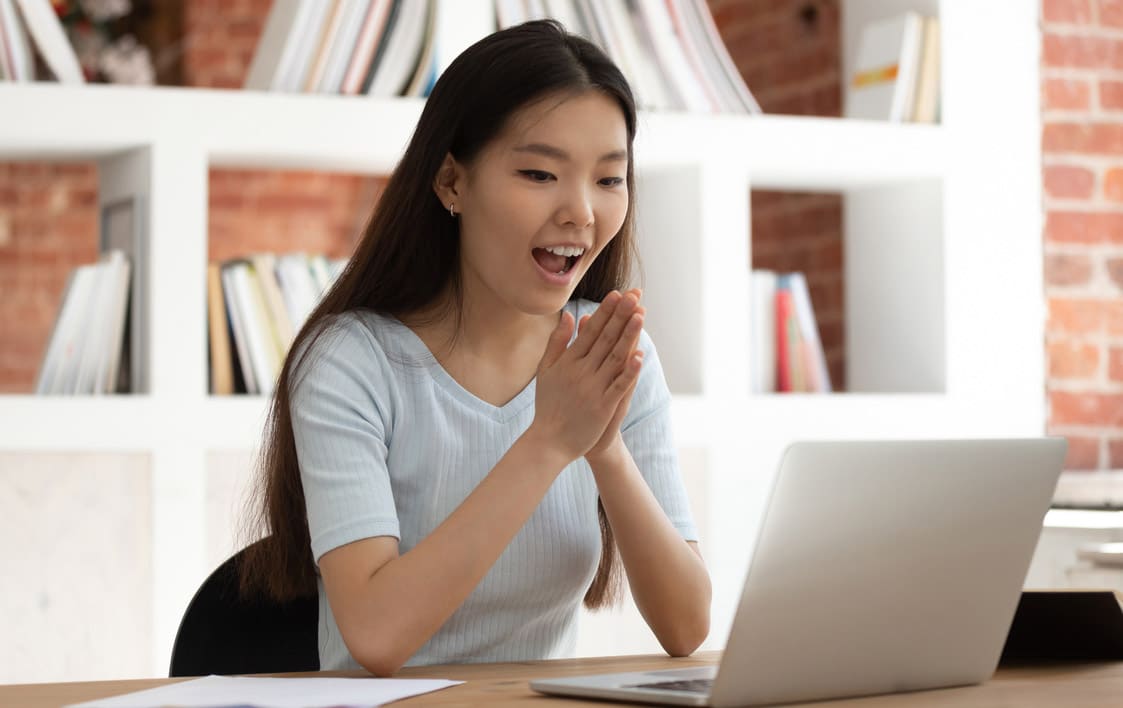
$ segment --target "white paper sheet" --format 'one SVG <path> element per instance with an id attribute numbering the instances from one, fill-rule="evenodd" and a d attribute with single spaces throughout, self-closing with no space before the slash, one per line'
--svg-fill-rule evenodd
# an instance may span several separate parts
<path id="1" fill-rule="evenodd" d="M 464 682 L 438 679 L 310 678 L 270 678 L 210 676 L 151 689 L 73 705 L 66 708 L 217 708 L 222 707 L 255 708 L 366 708 L 446 688 Z"/>

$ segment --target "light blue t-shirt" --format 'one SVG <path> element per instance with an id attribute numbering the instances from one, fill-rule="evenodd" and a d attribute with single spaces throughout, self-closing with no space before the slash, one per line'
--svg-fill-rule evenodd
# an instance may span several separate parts
<path id="1" fill-rule="evenodd" d="M 398 537 L 400 553 L 404 555 L 445 520 L 477 486 L 534 419 L 535 380 L 502 407 L 491 406 L 463 388 L 439 364 L 419 337 L 397 319 L 368 312 L 343 314 L 315 344 L 293 381 L 292 419 L 315 561 L 334 548 L 368 537 Z M 525 525 L 458 610 L 409 661 L 408 665 L 535 660 L 573 655 L 579 607 L 595 573 L 601 551 L 596 484 L 583 457 L 565 467 Z M 697 540 L 670 430 L 670 395 L 652 342 L 644 332 L 639 346 L 645 353 L 642 371 L 622 428 L 625 444 L 672 524 L 686 540 Z M 319 655 L 322 669 L 360 668 L 346 648 L 320 581 Z M 573 300 L 566 307 L 577 319 L 596 310 L 597 303 Z"/>

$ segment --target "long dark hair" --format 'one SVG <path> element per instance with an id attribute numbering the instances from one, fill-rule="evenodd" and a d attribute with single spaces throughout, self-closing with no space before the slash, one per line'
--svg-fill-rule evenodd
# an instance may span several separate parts
<path id="1" fill-rule="evenodd" d="M 249 528 L 265 537 L 247 548 L 241 567 L 241 589 L 245 594 L 262 594 L 281 601 L 315 593 L 317 573 L 311 550 L 307 515 L 292 425 L 290 392 L 294 377 L 310 347 L 337 315 L 354 310 L 368 310 L 403 317 L 432 306 L 451 291 L 451 314 L 458 316 L 462 297 L 459 270 L 458 220 L 452 218 L 431 188 L 446 154 L 467 165 L 499 134 L 517 110 L 550 95 L 599 91 L 617 101 L 625 119 L 628 137 L 627 187 L 630 201 L 623 225 L 577 285 L 573 297 L 599 301 L 612 290 L 624 287 L 630 275 L 634 251 L 634 175 L 632 148 L 636 125 L 634 96 L 621 72 L 599 48 L 583 38 L 567 33 L 560 24 L 549 20 L 529 22 L 492 34 L 471 46 L 452 62 L 433 87 L 406 151 L 393 172 L 350 261 L 298 333 L 281 370 L 271 402 L 248 520 Z M 621 589 L 621 575 L 613 534 L 602 505 L 597 503 L 603 549 L 596 574 L 583 602 L 593 610 L 615 604 Z"/>

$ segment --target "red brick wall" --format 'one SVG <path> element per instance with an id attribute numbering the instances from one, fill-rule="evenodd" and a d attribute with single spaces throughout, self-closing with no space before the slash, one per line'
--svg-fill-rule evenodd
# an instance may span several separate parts
<path id="1" fill-rule="evenodd" d="M 0 393 L 26 393 L 34 390 L 34 383 L 68 274 L 77 266 L 97 258 L 97 168 L 92 164 L 0 163 Z"/>
<path id="2" fill-rule="evenodd" d="M 841 116 L 841 80 L 840 12 L 838 0 L 707 0 L 721 34 L 736 65 L 765 112 L 775 114 Z M 807 277 L 816 316 L 835 390 L 845 390 L 844 289 L 842 270 L 842 202 L 841 195 L 754 190 L 751 195 L 752 268 L 804 272 Z"/>
<path id="3" fill-rule="evenodd" d="M 1047 429 L 1070 439 L 1069 467 L 1075 469 L 1123 468 L 1123 82 L 1118 78 L 1123 65 L 1123 2 L 1116 0 L 1044 0 L 1042 7 L 1042 136 L 1045 221 L 1044 246 L 1046 295 L 1048 302 L 1046 345 L 1048 368 L 1046 386 L 1050 411 Z"/>

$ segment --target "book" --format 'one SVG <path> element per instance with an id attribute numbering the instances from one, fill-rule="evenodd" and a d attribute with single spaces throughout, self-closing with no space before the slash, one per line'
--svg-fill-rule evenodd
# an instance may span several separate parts
<path id="1" fill-rule="evenodd" d="M 385 42 L 387 46 L 367 91 L 369 96 L 394 96 L 403 94 L 421 59 L 422 48 L 425 41 L 426 26 L 430 9 L 430 3 L 415 0 L 402 2 L 398 17 L 392 32 Z"/>
<path id="2" fill-rule="evenodd" d="M 212 393 L 223 394 L 242 392 L 267 395 L 272 391 L 288 351 L 309 315 L 346 264 L 346 259 L 330 259 L 322 255 L 260 253 L 208 265 L 207 308 Z"/>
<path id="3" fill-rule="evenodd" d="M 30 40 L 16 10 L 13 0 L 0 0 L 0 70 L 1 78 L 13 81 L 33 81 L 35 77 L 35 65 L 33 51 Z"/>
<path id="4" fill-rule="evenodd" d="M 706 101 L 704 111 L 712 113 L 722 112 L 723 106 L 720 91 L 707 70 L 705 61 L 691 31 L 691 27 L 688 20 L 684 15 L 683 0 L 667 0 L 666 5 L 670 22 L 679 45 L 690 70 L 690 74 Z"/>
<path id="5" fill-rule="evenodd" d="M 555 19 L 560 22 L 570 32 L 588 38 L 588 30 L 583 16 L 576 4 L 578 0 L 544 0 L 545 16 Z M 502 26 L 509 26 L 516 23 L 507 23 Z"/>
<path id="6" fill-rule="evenodd" d="M 784 288 L 782 280 L 777 282 L 777 289 L 774 297 L 775 307 L 776 375 L 775 392 L 792 392 L 797 390 L 798 368 L 798 361 L 795 354 L 798 350 L 798 329 L 794 323 L 794 307 L 790 291 Z"/>
<path id="7" fill-rule="evenodd" d="M 281 90 L 289 92 L 303 92 L 308 77 L 312 70 L 324 28 L 328 20 L 333 4 L 322 0 L 303 0 L 310 3 L 311 8 L 306 16 L 302 17 L 303 23 L 297 27 L 297 41 L 292 63 L 289 67 Z"/>
<path id="8" fill-rule="evenodd" d="M 17 78 L 14 67 L 14 61 L 11 48 L 12 41 L 6 36 L 7 28 L 11 23 L 11 19 L 4 14 L 6 8 L 11 8 L 12 13 L 15 9 L 10 7 L 10 0 L 0 0 L 0 81 L 16 80 Z"/>
<path id="9" fill-rule="evenodd" d="M 62 301 L 35 384 L 36 394 L 78 395 L 114 393 L 117 389 L 120 354 L 124 345 L 124 324 L 127 316 L 130 272 L 128 259 L 123 252 L 114 250 L 104 254 L 98 262 L 77 267 L 69 275 L 62 297 Z"/>
<path id="10" fill-rule="evenodd" d="M 765 269 L 754 269 L 750 275 L 751 298 L 750 305 L 750 383 L 752 392 L 758 394 L 777 392 L 831 392 L 830 377 L 805 276 L 800 272 L 780 273 Z"/>
<path id="11" fill-rule="evenodd" d="M 732 59 L 722 39 L 705 0 L 681 0 L 680 9 L 688 24 L 692 24 L 696 43 L 702 50 L 707 62 L 708 70 L 713 80 L 724 87 L 726 95 L 725 106 L 726 111 L 754 114 L 759 114 L 763 112 Z"/>
<path id="12" fill-rule="evenodd" d="M 527 11 L 527 5 L 521 0 L 495 0 L 495 9 L 498 27 L 505 28 L 520 24 L 529 20 L 530 18 Z"/>
<path id="13" fill-rule="evenodd" d="M 398 28 L 397 26 L 403 6 L 404 0 L 391 0 L 389 10 L 382 30 L 382 34 L 377 43 L 374 54 L 361 83 L 358 93 L 369 93 L 374 78 L 381 68 L 388 55 L 388 51 L 391 40 Z"/>
<path id="14" fill-rule="evenodd" d="M 319 299 L 319 288 L 314 279 L 307 258 L 304 254 L 290 254 L 279 257 L 276 273 L 293 330 L 298 333 Z"/>
<path id="15" fill-rule="evenodd" d="M 105 265 L 106 261 L 102 260 L 95 266 L 96 270 L 95 284 L 91 292 L 87 310 L 86 324 L 73 382 L 64 393 L 77 394 L 93 394 L 97 371 L 103 351 L 107 346 L 105 339 L 107 308 L 111 290 L 113 286 L 111 275 Z"/>
<path id="16" fill-rule="evenodd" d="M 391 0 L 372 0 L 365 17 L 341 86 L 341 92 L 345 94 L 358 94 L 373 59 L 384 30 L 386 21 L 392 4 Z"/>
<path id="17" fill-rule="evenodd" d="M 425 24 L 424 40 L 414 72 L 403 95 L 414 97 L 428 96 L 436 80 L 438 69 L 436 50 L 437 19 L 438 7 L 430 1 Z"/>
<path id="18" fill-rule="evenodd" d="M 118 380 L 106 385 L 118 392 L 143 392 L 147 385 L 147 363 L 148 341 L 147 316 L 148 299 L 146 215 L 145 211 L 146 199 L 140 194 L 133 194 L 101 203 L 99 244 L 101 252 L 121 251 L 129 266 L 129 283 L 123 335 L 124 344 L 116 370 Z"/>
<path id="19" fill-rule="evenodd" d="M 433 0 L 435 4 L 435 20 L 434 50 L 436 71 L 435 76 L 442 74 L 456 57 L 475 42 L 497 30 L 495 12 L 479 12 L 476 5 L 458 0 Z"/>
<path id="20" fill-rule="evenodd" d="M 637 14 L 641 21 L 645 23 L 658 64 L 660 71 L 666 82 L 677 97 L 677 105 L 683 109 L 698 112 L 710 112 L 713 107 L 698 76 L 694 73 L 683 46 L 673 26 L 669 3 L 664 0 L 638 0 L 638 6 L 642 11 Z"/>
<path id="21" fill-rule="evenodd" d="M 282 354 L 287 351 L 292 342 L 294 334 L 276 274 L 276 258 L 273 254 L 261 253 L 249 257 L 254 266 L 273 331 L 278 351 Z"/>
<path id="22" fill-rule="evenodd" d="M 777 387 L 777 339 L 775 298 L 776 294 L 777 274 L 769 270 L 752 270 L 751 275 L 751 299 L 750 304 L 751 392 L 759 394 L 776 392 Z"/>
<path id="23" fill-rule="evenodd" d="M 627 0 L 623 2 L 606 3 L 605 7 L 609 8 L 609 18 L 619 40 L 619 46 L 626 56 L 630 71 L 629 78 L 642 87 L 642 97 L 641 106 L 655 110 L 678 108 L 677 99 L 665 81 L 665 76 L 657 61 L 654 48 L 647 33 L 643 21 L 638 17 L 639 9 L 634 0 Z"/>
<path id="24" fill-rule="evenodd" d="M 246 392 L 250 394 L 260 393 L 250 352 L 249 331 L 250 322 L 244 313 L 250 308 L 243 288 L 239 287 L 236 274 L 238 267 L 244 263 L 238 261 L 224 263 L 220 268 L 224 296 L 232 337 L 235 347 L 237 368 L 243 381 Z"/>
<path id="25" fill-rule="evenodd" d="M 101 332 L 103 339 L 95 366 L 95 373 L 91 392 L 95 394 L 108 394 L 117 392 L 122 351 L 128 345 L 125 336 L 129 307 L 130 279 L 131 264 L 123 251 L 113 250 L 105 254 L 106 279 L 104 305 L 98 309 L 104 311 Z"/>
<path id="26" fill-rule="evenodd" d="M 48 67 L 60 83 L 75 84 L 85 83 L 85 78 L 75 52 L 68 40 L 62 25 L 49 0 L 14 0 L 21 13 L 29 33 Z"/>
<path id="27" fill-rule="evenodd" d="M 210 363 L 210 390 L 212 394 L 225 395 L 234 393 L 234 377 L 227 318 L 225 308 L 220 267 L 219 263 L 209 263 L 207 269 L 208 337 Z"/>
<path id="28" fill-rule="evenodd" d="M 305 93 L 312 93 L 317 91 L 328 66 L 328 58 L 331 53 L 331 47 L 338 39 L 339 25 L 343 18 L 343 0 L 320 0 L 328 6 L 327 13 L 320 26 L 319 36 L 314 43 L 307 74 L 304 75 L 304 81 L 302 89 Z"/>
<path id="29" fill-rule="evenodd" d="M 319 93 L 336 94 L 340 92 L 345 73 L 349 65 L 352 54 L 371 0 L 343 0 L 339 29 L 333 38 L 323 75 L 316 89 Z"/>
<path id="30" fill-rule="evenodd" d="M 324 76 L 333 44 L 338 41 L 340 28 L 343 18 L 344 5 L 342 0 L 321 0 L 328 6 L 326 18 L 321 26 L 319 36 L 311 57 L 311 63 L 303 83 L 303 92 L 316 92 Z"/>
<path id="31" fill-rule="evenodd" d="M 939 19 L 935 17 L 926 17 L 924 21 L 923 48 L 921 54 L 911 118 L 912 122 L 929 123 L 937 123 L 940 92 L 940 61 L 941 51 L 940 26 Z"/>
<path id="32" fill-rule="evenodd" d="M 847 80 L 846 116 L 852 118 L 901 122 L 910 120 L 924 27 L 923 17 L 916 12 L 908 12 L 867 24 L 860 32 L 851 75 Z"/>
<path id="33" fill-rule="evenodd" d="M 803 273 L 797 272 L 787 275 L 787 287 L 791 290 L 796 319 L 800 333 L 801 353 L 806 391 L 824 393 L 831 392 L 830 376 L 823 348 L 820 339 L 806 279 Z"/>
<path id="34" fill-rule="evenodd" d="M 77 331 L 83 321 L 88 319 L 87 309 L 95 283 L 96 268 L 91 265 L 82 265 L 70 272 L 61 299 L 61 304 L 48 341 L 48 346 L 36 380 L 35 393 L 42 395 L 59 394 L 64 393 L 63 380 L 67 378 L 66 371 L 81 354 L 74 350 L 82 343 Z"/>
<path id="35" fill-rule="evenodd" d="M 289 83 L 288 76 L 292 74 L 296 58 L 297 46 L 314 9 L 308 0 L 274 0 L 254 52 L 244 85 L 244 89 L 259 90 L 281 90 Z"/>

